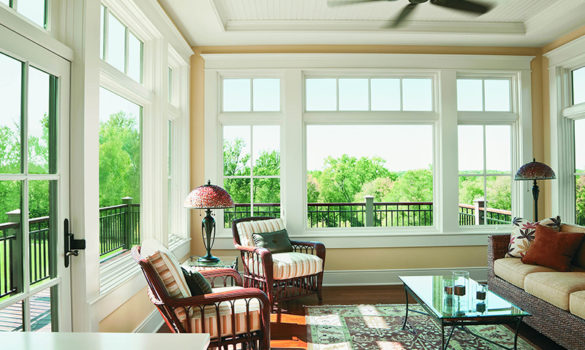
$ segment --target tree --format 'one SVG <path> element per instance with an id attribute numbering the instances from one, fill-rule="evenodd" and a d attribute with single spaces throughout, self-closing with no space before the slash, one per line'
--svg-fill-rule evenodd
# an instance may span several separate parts
<path id="1" fill-rule="evenodd" d="M 418 169 L 416 170 L 409 170 L 400 175 L 393 185 L 391 190 L 383 197 L 384 201 L 391 202 L 433 202 L 433 177 L 431 169 Z"/>
<path id="2" fill-rule="evenodd" d="M 363 184 L 361 191 L 354 196 L 354 201 L 359 202 L 363 202 L 366 195 L 373 196 L 375 202 L 380 202 L 384 201 L 386 197 L 390 195 L 395 183 L 389 178 L 381 177 L 367 183 Z"/>
<path id="3" fill-rule="evenodd" d="M 576 223 L 580 225 L 585 225 L 585 176 L 577 176 L 576 179 Z"/>

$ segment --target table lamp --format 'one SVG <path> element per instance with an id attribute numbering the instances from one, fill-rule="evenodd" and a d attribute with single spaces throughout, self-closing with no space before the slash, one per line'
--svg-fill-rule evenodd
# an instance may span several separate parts
<path id="1" fill-rule="evenodd" d="M 206 209 L 206 215 L 202 221 L 202 236 L 205 248 L 207 253 L 205 257 L 201 257 L 197 260 L 208 263 L 217 262 L 221 260 L 211 254 L 211 249 L 214 243 L 216 227 L 215 221 L 211 214 L 211 209 L 223 209 L 233 207 L 234 203 L 230 195 L 222 188 L 216 185 L 212 185 L 210 179 L 207 184 L 197 187 L 189 194 L 185 200 L 184 207 L 194 209 Z"/>
<path id="2" fill-rule="evenodd" d="M 539 195 L 539 188 L 537 184 L 537 180 L 557 179 L 553 170 L 547 165 L 540 162 L 536 162 L 534 158 L 533 161 L 525 164 L 522 166 L 520 168 L 517 172 L 514 179 L 518 181 L 521 180 L 533 180 L 532 192 L 534 200 L 534 221 L 537 222 L 538 220 L 538 208 L 537 204 Z"/>

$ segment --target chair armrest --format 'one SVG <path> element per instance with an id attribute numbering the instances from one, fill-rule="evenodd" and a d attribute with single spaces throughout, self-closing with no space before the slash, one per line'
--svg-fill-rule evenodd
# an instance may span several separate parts
<path id="1" fill-rule="evenodd" d="M 174 308 L 179 307 L 189 307 L 203 305 L 210 305 L 227 301 L 243 299 L 250 299 L 255 298 L 260 300 L 263 304 L 263 308 L 270 305 L 268 301 L 268 298 L 264 292 L 256 288 L 244 288 L 216 293 L 212 293 L 201 295 L 184 298 L 172 298 L 166 302 L 167 305 Z"/>
<path id="2" fill-rule="evenodd" d="M 293 251 L 297 251 L 303 253 L 315 255 L 319 257 L 324 260 L 325 258 L 326 249 L 324 244 L 320 242 L 310 241 L 302 241 L 290 240 L 293 247 Z"/>
<path id="3" fill-rule="evenodd" d="M 492 235 L 488 237 L 488 275 L 493 276 L 494 261 L 501 258 L 504 258 L 508 250 L 510 239 L 510 234 L 504 235 Z"/>
<path id="4" fill-rule="evenodd" d="M 245 273 L 246 275 L 250 275 L 256 277 L 266 277 L 266 279 L 272 280 L 273 274 L 273 266 L 272 253 L 268 249 L 264 248 L 243 246 L 236 244 L 236 248 L 241 252 L 242 263 L 244 267 Z M 264 273 L 260 274 L 260 266 L 257 265 L 261 263 L 263 272 Z M 250 266 L 250 262 L 255 266 Z"/>
<path id="5" fill-rule="evenodd" d="M 235 270 L 231 268 L 222 268 L 220 269 L 198 270 L 206 279 L 211 280 L 212 286 L 214 281 L 218 277 L 223 277 L 224 286 L 226 286 L 227 277 L 233 277 L 237 286 L 242 286 L 242 279 L 239 273 Z"/>

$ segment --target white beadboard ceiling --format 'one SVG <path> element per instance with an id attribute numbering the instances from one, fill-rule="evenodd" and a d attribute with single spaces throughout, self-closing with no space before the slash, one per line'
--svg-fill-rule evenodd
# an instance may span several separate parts
<path id="1" fill-rule="evenodd" d="M 383 27 L 408 4 L 408 0 L 386 1 L 329 7 L 326 0 L 158 0 L 161 5 L 192 46 L 316 44 L 460 45 L 473 46 L 517 46 L 526 47 L 543 46 L 562 35 L 585 24 L 585 0 L 482 0 L 495 7 L 488 13 L 479 17 L 426 3 L 419 5 L 404 26 L 395 30 Z"/>

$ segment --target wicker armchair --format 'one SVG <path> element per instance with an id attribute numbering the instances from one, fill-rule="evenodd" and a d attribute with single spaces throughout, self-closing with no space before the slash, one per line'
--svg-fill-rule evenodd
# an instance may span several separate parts
<path id="1" fill-rule="evenodd" d="M 213 293 L 183 298 L 171 298 L 160 277 L 150 262 L 145 258 L 141 256 L 141 247 L 132 247 L 132 257 L 138 262 L 147 281 L 149 297 L 159 311 L 172 333 L 211 333 L 210 348 L 227 349 L 231 345 L 235 349 L 237 345 L 241 344 L 242 349 L 270 349 L 270 305 L 266 294 L 257 288 L 241 288 L 242 280 L 238 272 L 232 269 L 217 269 L 200 271 L 203 276 L 210 281 L 213 288 Z M 189 318 L 185 321 L 180 321 L 181 312 Z M 222 287 L 216 287 L 216 282 L 220 282 Z M 236 286 L 229 287 L 234 282 Z"/>
<path id="2" fill-rule="evenodd" d="M 246 245 L 241 243 L 240 228 L 243 223 L 266 220 L 276 220 L 271 217 L 250 217 L 232 221 L 232 228 L 235 247 L 240 251 L 244 272 L 243 276 L 244 286 L 259 288 L 266 293 L 272 306 L 278 306 L 280 302 L 308 295 L 316 294 L 320 303 L 322 302 L 322 284 L 326 250 L 324 244 L 319 242 L 297 241 L 291 240 L 293 252 L 287 253 L 272 254 L 269 250 Z M 307 259 L 313 267 L 300 272 L 295 265 L 299 259 Z M 294 254 L 292 260 L 287 258 Z"/>

